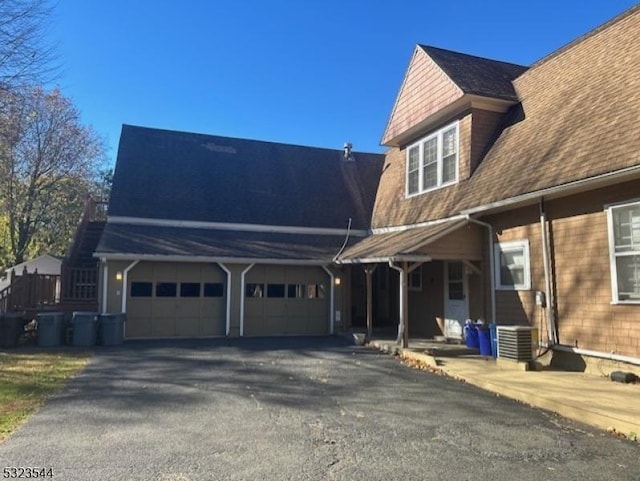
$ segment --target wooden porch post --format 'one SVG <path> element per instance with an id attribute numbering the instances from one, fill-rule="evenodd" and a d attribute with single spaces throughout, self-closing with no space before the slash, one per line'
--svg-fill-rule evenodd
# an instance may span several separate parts
<path id="1" fill-rule="evenodd" d="M 373 274 L 376 269 L 377 265 L 371 266 L 365 266 L 364 268 L 366 276 L 366 295 L 367 311 L 366 315 L 367 329 L 367 336 L 370 340 L 372 336 L 373 308 L 372 300 L 373 292 L 373 282 L 372 278 Z"/>
<path id="2" fill-rule="evenodd" d="M 402 263 L 401 282 L 401 287 L 400 291 L 401 299 L 401 317 L 403 320 L 403 328 L 402 348 L 408 348 L 409 340 L 409 336 L 408 293 L 408 280 L 409 270 L 407 261 Z"/>
<path id="3" fill-rule="evenodd" d="M 408 348 L 408 275 L 409 271 L 407 262 L 403 262 L 400 267 L 390 262 L 390 267 L 399 272 L 400 277 L 399 288 L 399 314 L 398 335 L 396 341 L 403 348 Z"/>
<path id="4" fill-rule="evenodd" d="M 398 336 L 396 342 L 404 348 L 408 348 L 409 340 L 409 318 L 408 299 L 409 275 L 412 271 L 421 266 L 422 262 L 417 262 L 410 265 L 406 261 L 401 263 L 401 268 L 390 263 L 390 267 L 398 271 L 400 275 L 400 296 Z"/>

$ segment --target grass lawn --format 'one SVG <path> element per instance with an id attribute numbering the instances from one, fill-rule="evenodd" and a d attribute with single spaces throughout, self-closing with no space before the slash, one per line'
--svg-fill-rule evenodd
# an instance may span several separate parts
<path id="1" fill-rule="evenodd" d="M 9 436 L 12 431 L 32 413 L 40 407 L 46 398 L 58 390 L 75 374 L 84 367 L 90 355 L 86 352 L 32 352 L 27 353 L 21 352 L 0 352 L 0 442 Z"/>

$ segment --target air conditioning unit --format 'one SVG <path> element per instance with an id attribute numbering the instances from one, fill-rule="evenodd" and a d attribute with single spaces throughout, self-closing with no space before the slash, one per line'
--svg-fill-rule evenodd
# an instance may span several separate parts
<path id="1" fill-rule="evenodd" d="M 538 330 L 536 327 L 522 326 L 497 326 L 497 352 L 498 357 L 515 361 L 530 361 L 534 359 L 538 346 Z"/>

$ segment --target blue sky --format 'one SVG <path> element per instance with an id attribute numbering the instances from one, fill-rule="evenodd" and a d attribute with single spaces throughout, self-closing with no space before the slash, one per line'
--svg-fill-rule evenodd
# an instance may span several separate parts
<path id="1" fill-rule="evenodd" d="M 64 94 L 73 100 L 86 122 L 108 141 L 110 162 L 114 162 L 122 123 L 128 124 L 340 149 L 345 141 L 353 142 L 355 150 L 382 152 L 379 142 L 416 42 L 515 63 L 528 65 L 636 4 L 625 0 L 544 0 L 535 2 L 459 0 L 455 2 L 358 0 L 182 0 L 111 0 L 103 2 L 80 0 L 58 0 L 50 33 L 63 67 L 57 82 Z"/>

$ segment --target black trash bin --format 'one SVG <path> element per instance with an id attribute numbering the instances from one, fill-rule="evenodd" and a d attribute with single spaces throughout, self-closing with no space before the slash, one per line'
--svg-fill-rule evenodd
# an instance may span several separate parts
<path id="1" fill-rule="evenodd" d="M 39 347 L 56 347 L 63 344 L 65 325 L 64 312 L 42 312 L 37 314 L 37 342 Z"/>
<path id="2" fill-rule="evenodd" d="M 72 342 L 73 346 L 87 347 L 94 346 L 97 340 L 98 316 L 97 312 L 79 312 L 73 312 L 72 325 Z"/>
<path id="3" fill-rule="evenodd" d="M 100 315 L 99 328 L 99 336 L 101 340 L 101 344 L 107 346 L 119 345 L 123 343 L 124 333 L 125 313 L 106 313 Z"/>
<path id="4" fill-rule="evenodd" d="M 8 312 L 0 315 L 0 347 L 7 348 L 16 347 L 18 344 L 20 335 L 24 332 L 25 318 L 25 312 Z"/>

